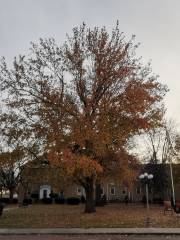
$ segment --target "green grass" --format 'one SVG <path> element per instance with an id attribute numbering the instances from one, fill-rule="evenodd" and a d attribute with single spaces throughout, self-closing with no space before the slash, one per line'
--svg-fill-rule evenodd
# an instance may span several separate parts
<path id="1" fill-rule="evenodd" d="M 94 227 L 146 227 L 144 222 L 146 215 L 146 208 L 140 205 L 129 205 L 127 206 L 123 204 L 109 204 L 104 207 L 98 207 L 96 213 L 90 214 L 84 214 L 84 205 L 73 206 L 67 205 L 60 205 L 56 204 L 48 205 L 44 204 L 42 205 L 38 204 L 38 205 L 35 204 L 28 207 L 23 207 L 4 211 L 0 219 L 0 228 L 51 228 L 66 227 L 64 228 L 77 227 L 87 228 Z M 180 227 L 180 219 L 175 216 L 168 213 L 164 217 L 163 211 L 163 207 L 157 206 L 151 206 L 150 211 L 151 223 L 150 227 Z"/>

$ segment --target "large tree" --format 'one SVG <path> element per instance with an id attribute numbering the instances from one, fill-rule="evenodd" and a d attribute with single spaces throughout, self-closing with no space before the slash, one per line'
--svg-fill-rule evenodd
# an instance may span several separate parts
<path id="1" fill-rule="evenodd" d="M 89 29 L 84 25 L 74 28 L 72 36 L 67 36 L 67 40 L 62 46 L 58 46 L 53 39 L 40 39 L 39 45 L 32 43 L 30 54 L 26 57 L 21 56 L 14 61 L 13 69 L 9 69 L 3 58 L 1 62 L 1 72 L 0 76 L 2 89 L 5 93 L 6 103 L 21 122 L 25 134 L 31 139 L 40 139 L 41 151 L 48 151 L 49 160 L 54 164 L 58 164 L 64 169 L 65 175 L 70 175 L 84 187 L 86 192 L 86 212 L 95 212 L 94 206 L 95 184 L 98 178 L 110 169 L 115 170 L 119 169 L 118 174 L 123 172 L 123 165 L 131 171 L 131 161 L 126 158 L 126 162 L 120 157 L 125 150 L 131 137 L 145 129 L 153 127 L 161 121 L 162 113 L 162 100 L 167 88 L 157 81 L 157 77 L 152 74 L 150 65 L 144 66 L 136 56 L 135 51 L 138 46 L 134 42 L 134 35 L 129 41 L 125 40 L 124 34 L 120 32 L 118 23 L 109 35 L 105 27 Z M 110 155 L 115 157 L 106 158 Z"/>

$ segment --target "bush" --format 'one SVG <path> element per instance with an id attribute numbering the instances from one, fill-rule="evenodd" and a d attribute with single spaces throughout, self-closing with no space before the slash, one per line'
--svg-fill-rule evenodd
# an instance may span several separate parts
<path id="1" fill-rule="evenodd" d="M 18 203 L 18 199 L 17 198 L 13 198 L 13 204 L 17 204 Z"/>
<path id="2" fill-rule="evenodd" d="M 118 199 L 111 199 L 107 202 L 112 203 L 123 203 L 123 200 L 116 198 Z"/>
<path id="3" fill-rule="evenodd" d="M 77 205 L 81 202 L 80 198 L 76 197 L 69 197 L 71 198 L 67 198 L 67 204 L 73 205 Z"/>
<path id="4" fill-rule="evenodd" d="M 60 204 L 64 204 L 65 202 L 65 198 L 55 198 L 55 203 Z"/>
<path id="5" fill-rule="evenodd" d="M 47 204 L 52 204 L 53 201 L 52 198 L 43 198 L 42 201 L 42 203 Z"/>
<path id="6" fill-rule="evenodd" d="M 58 194 L 56 193 L 51 193 L 49 194 L 50 198 L 58 198 Z"/>
<path id="7" fill-rule="evenodd" d="M 103 196 L 101 198 L 102 205 L 108 204 L 107 203 L 107 199 L 105 194 L 103 194 Z"/>
<path id="8" fill-rule="evenodd" d="M 153 202 L 154 204 L 158 204 L 162 205 L 163 203 L 163 199 L 159 197 L 160 198 L 153 198 Z"/>
<path id="9" fill-rule="evenodd" d="M 1 203 L 9 204 L 10 203 L 10 199 L 8 198 L 1 198 L 0 200 L 0 204 Z M 17 198 L 13 198 L 13 199 L 12 203 L 15 204 L 19 203 L 18 202 L 18 199 Z"/>
<path id="10" fill-rule="evenodd" d="M 81 197 L 81 203 L 85 203 L 86 201 L 85 197 L 84 196 L 83 194 Z"/>
<path id="11" fill-rule="evenodd" d="M 29 199 L 25 198 L 23 201 L 23 206 L 28 206 L 29 202 Z"/>
<path id="12" fill-rule="evenodd" d="M 96 206 L 103 206 L 107 203 L 106 199 L 106 195 L 105 194 L 102 196 L 101 197 L 98 201 L 96 199 Z"/>
<path id="13" fill-rule="evenodd" d="M 32 204 L 32 199 L 31 198 L 27 198 L 23 200 L 23 204 L 24 202 L 28 204 Z"/>
<path id="14" fill-rule="evenodd" d="M 39 194 L 37 193 L 32 193 L 31 196 L 31 198 L 35 199 L 39 199 Z"/>
<path id="15" fill-rule="evenodd" d="M 2 203 L 0 203 L 0 217 L 2 215 L 4 207 L 4 204 Z"/>
<path id="16" fill-rule="evenodd" d="M 0 203 L 5 203 L 5 204 L 9 203 L 9 198 L 1 198 L 0 201 Z"/>

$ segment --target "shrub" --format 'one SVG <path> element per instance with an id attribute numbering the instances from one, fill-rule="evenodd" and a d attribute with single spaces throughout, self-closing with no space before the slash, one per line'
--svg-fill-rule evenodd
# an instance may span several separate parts
<path id="1" fill-rule="evenodd" d="M 39 194 L 37 193 L 32 193 L 31 196 L 31 198 L 35 199 L 39 199 Z"/>
<path id="2" fill-rule="evenodd" d="M 8 198 L 1 198 L 0 200 L 0 204 L 1 203 L 9 204 L 10 203 L 10 199 Z M 18 199 L 17 198 L 13 198 L 12 204 L 13 203 L 14 204 L 18 203 Z"/>
<path id="3" fill-rule="evenodd" d="M 80 202 L 81 201 L 80 198 L 76 197 L 70 197 L 68 198 L 67 199 L 67 204 L 74 205 L 78 205 Z"/>
<path id="4" fill-rule="evenodd" d="M 86 201 L 85 197 L 84 196 L 83 194 L 81 197 L 81 203 L 85 203 Z"/>
<path id="5" fill-rule="evenodd" d="M 52 204 L 53 200 L 52 202 L 52 198 L 43 198 L 42 201 L 42 203 L 48 204 Z"/>
<path id="6" fill-rule="evenodd" d="M 65 198 L 55 198 L 55 203 L 60 204 L 64 204 L 65 202 Z"/>
<path id="7" fill-rule="evenodd" d="M 2 215 L 4 207 L 4 204 L 2 203 L 0 203 L 0 217 Z"/>
<path id="8" fill-rule="evenodd" d="M 104 206 L 107 202 L 106 196 L 104 193 L 103 197 L 102 195 L 99 201 L 96 201 L 96 206 Z"/>
<path id="9" fill-rule="evenodd" d="M 13 198 L 13 203 L 16 204 L 18 203 L 18 199 L 17 198 Z"/>
<path id="10" fill-rule="evenodd" d="M 163 203 L 163 199 L 159 197 L 160 198 L 153 198 L 153 203 L 162 205 Z"/>
<path id="11" fill-rule="evenodd" d="M 1 203 L 5 203 L 5 204 L 9 203 L 9 198 L 1 198 L 0 201 Z"/>
<path id="12" fill-rule="evenodd" d="M 23 206 L 28 206 L 29 202 L 29 199 L 25 198 L 23 201 Z"/>
<path id="13" fill-rule="evenodd" d="M 58 198 L 58 194 L 56 193 L 51 193 L 49 194 L 50 198 Z"/>
<path id="14" fill-rule="evenodd" d="M 102 198 L 101 196 L 101 200 L 105 206 L 106 203 L 107 205 L 107 199 L 105 194 L 103 194 Z"/>

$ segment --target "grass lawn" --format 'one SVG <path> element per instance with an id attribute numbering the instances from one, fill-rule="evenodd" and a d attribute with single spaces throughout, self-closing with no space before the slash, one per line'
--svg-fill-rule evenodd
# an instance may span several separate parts
<path id="1" fill-rule="evenodd" d="M 94 227 L 146 227 L 144 222 L 146 215 L 146 209 L 141 205 L 130 204 L 127 206 L 124 204 L 109 204 L 103 207 L 97 207 L 97 212 L 92 214 L 84 214 L 84 205 L 70 206 L 72 205 L 60 205 L 56 204 L 48 205 L 44 204 L 38 205 L 34 204 L 27 207 L 25 207 L 10 209 L 5 210 L 0 218 L 0 228 L 51 228 L 66 227 L 64 228 L 77 227 L 87 228 Z M 163 207 L 154 205 L 150 207 L 150 215 L 152 223 L 149 225 L 152 227 L 180 227 L 180 218 L 168 212 L 164 217 L 163 211 Z"/>

